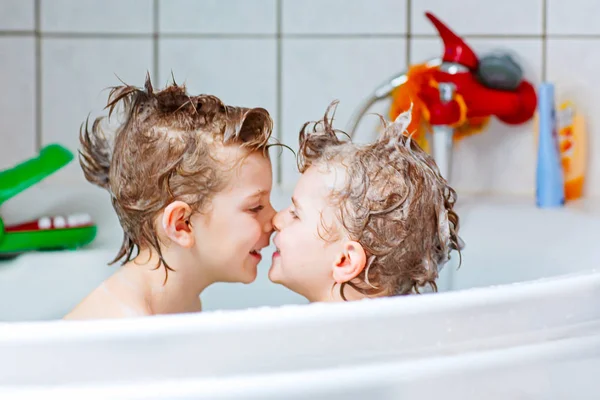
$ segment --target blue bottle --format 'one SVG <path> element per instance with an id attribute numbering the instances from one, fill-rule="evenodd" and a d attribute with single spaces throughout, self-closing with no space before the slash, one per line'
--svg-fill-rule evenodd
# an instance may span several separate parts
<path id="1" fill-rule="evenodd" d="M 539 86 L 538 101 L 539 126 L 538 143 L 538 155 L 536 175 L 536 198 L 537 206 L 541 208 L 556 207 L 563 206 L 565 202 L 564 185 L 564 173 L 562 167 L 556 124 L 556 114 L 554 96 L 554 86 L 552 83 L 544 82 Z"/>

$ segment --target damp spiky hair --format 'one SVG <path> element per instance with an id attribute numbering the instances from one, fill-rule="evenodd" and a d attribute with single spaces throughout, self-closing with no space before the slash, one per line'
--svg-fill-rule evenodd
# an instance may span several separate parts
<path id="1" fill-rule="evenodd" d="M 333 188 L 328 200 L 336 212 L 338 221 L 348 237 L 362 245 L 368 255 L 368 265 L 358 277 L 346 284 L 366 295 L 399 295 L 412 293 L 427 285 L 437 290 L 436 280 L 439 271 L 449 259 L 452 250 L 460 250 L 463 246 L 458 236 L 459 218 L 453 209 L 456 199 L 456 193 L 441 175 L 432 157 L 422 150 L 406 131 L 411 121 L 411 109 L 399 115 L 394 122 L 388 123 L 382 118 L 383 130 L 375 142 L 365 145 L 353 144 L 349 136 L 333 128 L 333 118 L 337 105 L 337 101 L 330 104 L 322 120 L 304 124 L 299 135 L 300 147 L 297 162 L 302 173 L 312 166 L 341 167 L 345 172 L 345 181 L 341 188 Z M 343 298 L 344 283 L 339 288 Z"/>
<path id="2" fill-rule="evenodd" d="M 82 126 L 80 132 L 80 163 L 87 180 L 111 192 L 112 202 L 124 232 L 123 244 L 113 263 L 120 260 L 124 263 L 132 259 L 134 251 L 144 247 L 149 247 L 157 251 L 167 272 L 172 269 L 162 257 L 159 240 L 153 225 L 154 217 L 173 200 L 184 200 L 195 210 L 201 209 L 224 184 L 225 179 L 214 156 L 215 145 L 236 145 L 250 152 L 261 151 L 266 156 L 273 125 L 269 112 L 262 108 L 246 108 L 229 106 L 213 95 L 189 96 L 184 86 L 179 86 L 174 82 L 163 90 L 155 91 L 148 75 L 143 89 L 126 84 L 112 88 L 107 102 L 108 116 L 121 106 L 124 121 L 111 136 L 105 134 L 102 128 L 103 117 L 97 118 L 90 127 L 87 120 Z"/>

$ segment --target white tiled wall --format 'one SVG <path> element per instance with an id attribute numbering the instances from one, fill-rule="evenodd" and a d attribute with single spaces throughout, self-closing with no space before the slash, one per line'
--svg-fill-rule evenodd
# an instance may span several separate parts
<path id="1" fill-rule="evenodd" d="M 597 80 L 600 61 L 600 30 L 596 21 L 600 6 L 593 0 L 268 0 L 0 0 L 0 86 L 3 90 L 0 99 L 0 170 L 35 154 L 40 145 L 58 141 L 76 151 L 79 127 L 88 115 L 99 115 L 108 95 L 106 88 L 119 83 L 117 76 L 130 84 L 142 85 L 147 70 L 154 78 L 154 87 L 163 87 L 173 74 L 178 82 L 185 82 L 191 92 L 215 93 L 228 103 L 268 108 L 276 121 L 276 135 L 289 146 L 297 148 L 297 133 L 303 122 L 320 118 L 331 100 L 341 100 L 336 117 L 339 128 L 345 128 L 352 113 L 378 84 L 410 64 L 440 55 L 441 45 L 423 12 L 430 10 L 466 39 L 480 55 L 495 50 L 511 51 L 523 65 L 527 78 L 537 84 L 545 78 L 556 83 L 558 101 L 573 99 L 588 119 L 590 153 L 587 193 L 600 197 L 600 121 L 593 107 L 600 102 Z M 512 128 L 495 121 L 485 133 L 461 141 L 455 149 L 452 182 L 458 191 L 533 194 L 536 158 L 531 123 Z M 286 186 L 293 186 L 297 177 L 293 155 L 284 150 L 276 178 Z M 51 182 L 86 184 L 76 162 L 53 176 Z M 377 119 L 370 116 L 360 127 L 359 140 L 370 139 Z M 385 114 L 388 104 L 380 104 L 372 110 Z"/>
<path id="2" fill-rule="evenodd" d="M 235 38 L 231 39 L 215 38 L 160 38 L 159 43 L 159 82 L 162 84 L 171 80 L 171 72 L 178 83 L 185 82 L 189 92 L 196 93 L 214 93 L 226 103 L 262 107 L 272 112 L 277 108 L 276 87 L 277 46 L 276 39 Z"/>
<path id="3" fill-rule="evenodd" d="M 35 111 L 35 52 L 34 39 L 30 37 L 0 37 L 0 60 L 2 60 L 0 79 L 1 92 L 0 97 L 0 169 L 18 162 L 22 159 L 31 155 L 36 150 L 35 123 L 36 118 Z"/>
<path id="4" fill-rule="evenodd" d="M 0 29 L 4 31 L 33 31 L 35 27 L 34 16 L 34 0 L 27 1 L 19 0 L 2 0 L 0 3 Z"/>
<path id="5" fill-rule="evenodd" d="M 312 34 L 365 35 L 381 34 L 400 35 L 407 33 L 406 19 L 407 15 L 407 0 L 325 0 L 282 0 L 282 33 L 289 34 L 308 35 Z"/>
<path id="6" fill-rule="evenodd" d="M 341 100 L 335 114 L 338 121 L 347 121 L 353 110 L 367 94 L 385 78 L 393 75 L 398 69 L 398 65 L 406 65 L 406 40 L 402 38 L 353 39 L 345 38 L 327 38 L 323 39 L 305 38 L 292 38 L 284 40 L 282 51 L 283 74 L 282 85 L 282 139 L 296 150 L 299 130 L 306 121 L 322 118 L 330 102 L 335 99 Z M 283 170 L 282 177 L 284 184 L 293 183 L 297 178 L 295 159 L 291 152 L 285 151 L 282 158 Z M 374 128 L 378 118 L 367 116 L 368 127 Z"/>
<path id="7" fill-rule="evenodd" d="M 89 33 L 153 33 L 153 6 L 152 1 L 144 0 L 87 0 L 83 1 L 61 0 L 40 0 L 40 28 L 42 32 Z"/>
<path id="8" fill-rule="evenodd" d="M 159 32 L 174 34 L 236 34 L 240 35 L 247 34 L 268 34 L 273 35 L 277 32 L 276 0 L 158 0 L 158 6 Z"/>
<path id="9" fill-rule="evenodd" d="M 125 82 L 143 85 L 147 68 L 152 73 L 152 55 L 153 47 L 151 38 L 79 38 L 75 39 L 67 38 L 44 37 L 41 41 L 41 55 L 43 67 L 41 76 L 42 116 L 41 144 L 60 143 L 72 149 L 77 149 L 79 128 L 90 112 L 90 124 L 96 116 L 100 115 L 106 103 L 109 92 L 106 88 L 119 83 L 115 74 Z M 49 178 L 49 181 L 71 181 L 78 182 L 83 180 L 78 163 L 73 161 L 63 170 Z"/>

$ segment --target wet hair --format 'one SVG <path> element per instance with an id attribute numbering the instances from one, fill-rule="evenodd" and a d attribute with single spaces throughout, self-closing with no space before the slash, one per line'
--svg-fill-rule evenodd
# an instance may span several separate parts
<path id="1" fill-rule="evenodd" d="M 109 119 L 118 107 L 123 120 L 112 136 L 106 135 L 102 127 L 104 116 L 95 119 L 90 129 L 88 116 L 80 131 L 80 164 L 88 181 L 107 190 L 124 232 L 123 242 L 112 264 L 120 260 L 123 264 L 133 259 L 142 248 L 149 248 L 159 253 L 159 265 L 165 265 L 165 283 L 171 268 L 164 260 L 154 224 L 155 217 L 170 203 L 176 200 L 184 201 L 195 211 L 201 211 L 208 206 L 213 195 L 224 188 L 227 182 L 224 165 L 215 155 L 218 146 L 234 145 L 246 150 L 245 155 L 259 150 L 267 157 L 273 122 L 267 110 L 260 108 L 244 108 L 225 105 L 218 97 L 206 94 L 191 96 L 187 94 L 185 86 L 179 86 L 174 82 L 163 90 L 154 91 L 148 74 L 143 89 L 126 84 L 111 88 L 107 105 Z"/>
<path id="2" fill-rule="evenodd" d="M 299 136 L 300 148 L 297 159 L 300 172 L 304 172 L 311 166 L 328 170 L 336 167 L 345 171 L 343 184 L 332 189 L 328 201 L 337 214 L 335 226 L 320 226 L 331 235 L 337 228 L 342 228 L 348 238 L 361 244 L 367 254 L 367 264 L 362 272 L 354 280 L 340 284 L 340 294 L 345 301 L 344 288 L 346 284 L 366 296 L 386 296 L 420 293 L 420 288 L 430 286 L 433 291 L 437 291 L 436 279 L 440 270 L 449 259 L 451 250 L 462 250 L 463 244 L 458 236 L 459 218 L 453 208 L 457 198 L 455 192 L 441 175 L 432 157 L 419 147 L 417 143 L 408 136 L 406 130 L 411 120 L 412 109 L 403 113 L 391 124 L 381 118 L 383 129 L 376 141 L 365 145 L 356 144 L 343 132 L 333 128 L 332 123 L 338 101 L 333 101 L 321 121 L 304 123 Z"/>

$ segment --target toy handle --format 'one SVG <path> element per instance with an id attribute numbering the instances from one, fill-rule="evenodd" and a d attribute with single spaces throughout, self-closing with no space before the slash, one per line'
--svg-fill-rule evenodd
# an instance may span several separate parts
<path id="1" fill-rule="evenodd" d="M 24 190 L 41 181 L 73 160 L 74 156 L 69 150 L 57 144 L 51 144 L 41 149 L 38 156 L 30 159 L 18 164 L 14 167 L 0 172 L 0 204 L 13 197 Z"/>

